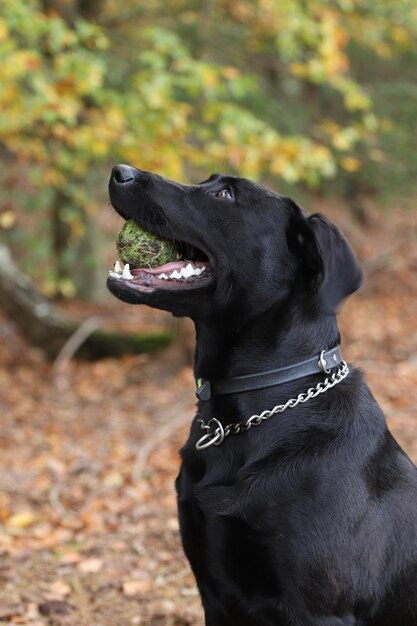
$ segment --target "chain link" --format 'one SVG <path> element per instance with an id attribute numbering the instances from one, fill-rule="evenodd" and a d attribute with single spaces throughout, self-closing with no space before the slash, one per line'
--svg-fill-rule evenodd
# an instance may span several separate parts
<path id="1" fill-rule="evenodd" d="M 289 408 L 293 408 L 300 404 L 316 397 L 321 394 L 326 392 L 346 378 L 349 373 L 349 368 L 345 361 L 342 361 L 338 369 L 323 381 L 321 381 L 314 387 L 309 388 L 306 392 L 300 394 L 295 398 L 289 399 L 285 404 L 277 405 L 270 410 L 266 410 L 259 414 L 252 415 L 244 422 L 230 423 L 224 427 L 217 418 L 212 418 L 206 423 L 201 419 L 197 420 L 200 422 L 202 430 L 206 431 L 204 435 L 198 440 L 195 447 L 198 450 L 206 449 L 212 445 L 220 446 L 230 434 L 236 435 L 244 431 L 249 431 L 252 426 L 257 426 Z"/>

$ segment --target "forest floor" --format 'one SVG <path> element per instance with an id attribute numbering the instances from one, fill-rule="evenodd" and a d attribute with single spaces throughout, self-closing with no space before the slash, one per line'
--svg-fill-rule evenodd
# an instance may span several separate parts
<path id="1" fill-rule="evenodd" d="M 166 367 L 165 353 L 89 363 L 71 360 L 57 373 L 40 352 L 26 345 L 10 321 L 0 317 L 0 411 L 2 426 L 0 434 L 0 623 L 39 626 L 202 626 L 203 618 L 196 587 L 180 545 L 173 483 L 179 467 L 178 451 L 186 437 L 195 406 L 192 372 L 190 366 Z M 371 388 L 387 415 L 389 426 L 411 457 L 417 462 L 417 213 L 391 210 L 388 214 L 374 212 L 372 229 L 352 224 L 344 212 L 328 206 L 328 213 L 341 225 L 364 264 L 367 277 L 364 287 L 344 305 L 341 316 L 344 357 L 364 369 Z M 122 328 L 155 326 L 167 323 L 167 316 L 141 307 L 130 307 L 115 301 L 99 309 L 102 316 Z M 69 309 L 81 317 L 91 314 L 94 308 L 76 302 Z"/>

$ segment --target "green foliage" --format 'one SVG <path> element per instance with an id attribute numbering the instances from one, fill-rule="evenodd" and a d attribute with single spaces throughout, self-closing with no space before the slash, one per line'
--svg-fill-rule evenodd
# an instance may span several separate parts
<path id="1" fill-rule="evenodd" d="M 85 228 L 85 214 L 93 214 L 102 198 L 110 163 L 124 161 L 161 172 L 170 177 L 184 179 L 191 172 L 234 168 L 253 178 L 279 179 L 287 184 L 300 183 L 316 188 L 342 172 L 359 177 L 390 162 L 385 150 L 410 152 L 410 132 L 396 128 L 395 119 L 398 107 L 406 129 L 415 123 L 405 104 L 415 100 L 411 77 L 402 86 L 403 100 L 395 89 L 396 76 L 389 85 L 373 80 L 373 66 L 380 64 L 401 66 L 401 59 L 412 59 L 417 23 L 414 1 L 309 0 L 215 0 L 209 3 L 193 0 L 151 0 L 140 8 L 131 0 L 122 5 L 114 0 L 105 0 L 95 22 L 83 19 L 77 2 L 67 2 L 65 16 L 60 2 L 48 0 L 48 10 L 40 0 L 3 0 L 0 21 L 0 145 L 4 158 L 17 164 L 25 182 L 2 174 L 3 193 L 0 226 L 14 225 L 9 211 L 18 205 L 38 212 L 44 222 L 36 226 L 44 233 L 57 232 L 53 219 L 61 223 L 62 264 L 71 266 Z M 42 242 L 32 253 L 44 256 L 46 245 Z M 390 106 L 386 112 L 378 99 L 382 94 Z"/>

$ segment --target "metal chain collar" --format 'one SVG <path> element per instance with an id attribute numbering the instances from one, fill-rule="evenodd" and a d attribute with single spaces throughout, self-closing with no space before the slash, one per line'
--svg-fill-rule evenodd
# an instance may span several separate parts
<path id="1" fill-rule="evenodd" d="M 327 391 L 342 381 L 349 373 L 349 368 L 344 360 L 338 368 L 338 369 L 323 381 L 320 382 L 314 387 L 309 388 L 306 392 L 300 394 L 295 398 L 288 400 L 285 404 L 277 405 L 272 409 L 263 411 L 262 413 L 253 415 L 244 422 L 233 423 L 223 426 L 218 419 L 212 418 L 206 423 L 201 419 L 197 420 L 201 423 L 201 429 L 206 432 L 197 442 L 195 446 L 197 450 L 203 450 L 213 445 L 218 446 L 231 434 L 236 435 L 242 432 L 247 431 L 253 426 L 258 426 L 265 421 L 268 420 L 276 414 L 284 412 L 288 408 L 293 408 Z"/>

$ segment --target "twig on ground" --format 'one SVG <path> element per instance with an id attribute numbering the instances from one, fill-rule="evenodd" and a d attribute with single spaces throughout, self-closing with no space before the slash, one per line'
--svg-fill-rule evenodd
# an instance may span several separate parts
<path id="1" fill-rule="evenodd" d="M 34 504 L 39 505 L 43 504 L 47 502 L 47 498 L 43 496 L 37 496 L 27 492 L 16 489 L 13 489 L 0 486 L 0 492 L 5 493 L 16 498 L 20 498 L 25 499 Z"/>
<path id="2" fill-rule="evenodd" d="M 190 411 L 185 410 L 179 409 L 180 414 L 162 425 L 153 435 L 145 441 L 137 455 L 132 471 L 132 477 L 134 481 L 138 481 L 142 479 L 146 463 L 150 455 L 164 440 L 169 438 L 174 433 L 187 423 L 190 423 L 191 419 Z"/>
<path id="3" fill-rule="evenodd" d="M 52 385 L 62 392 L 67 386 L 67 382 L 63 376 L 65 369 L 69 362 L 80 347 L 88 338 L 100 325 L 100 321 L 97 316 L 93 316 L 84 321 L 70 337 L 65 343 L 54 361 L 52 367 Z"/>

